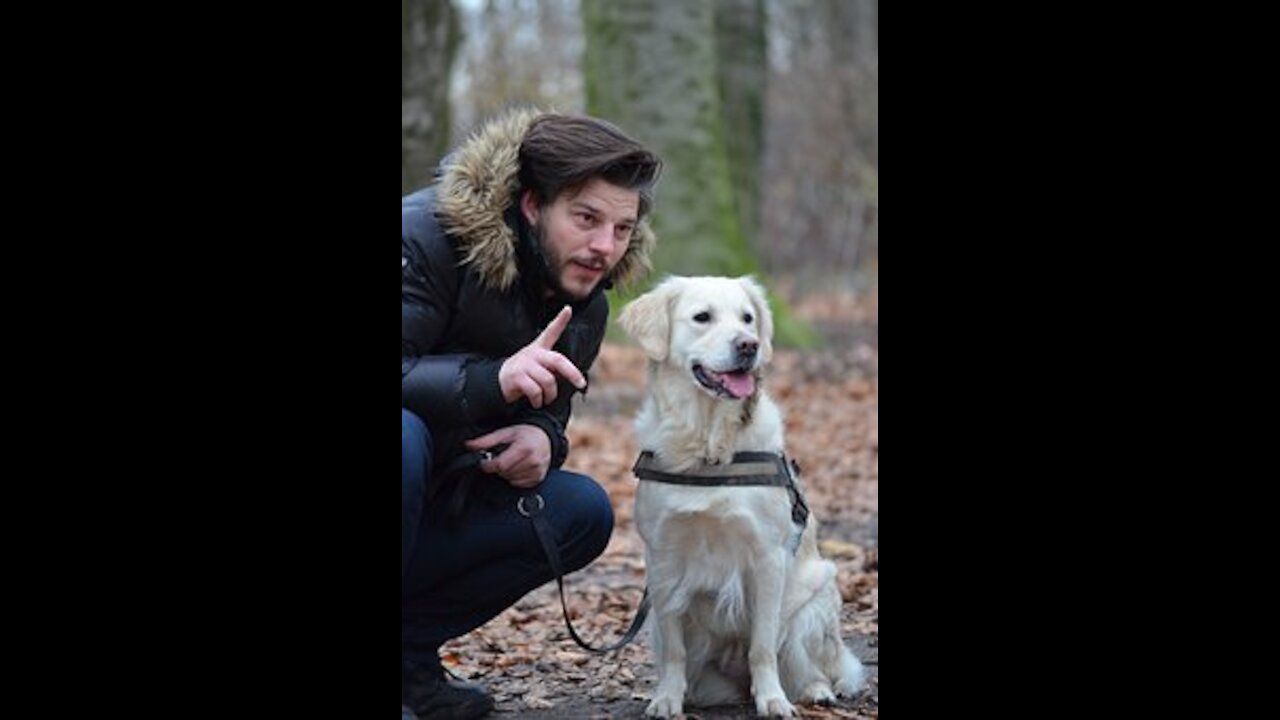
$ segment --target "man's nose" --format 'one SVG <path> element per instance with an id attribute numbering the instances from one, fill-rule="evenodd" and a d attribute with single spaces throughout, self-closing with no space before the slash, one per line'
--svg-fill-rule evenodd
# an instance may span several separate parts
<path id="1" fill-rule="evenodd" d="M 596 253 L 603 255 L 607 255 L 613 251 L 613 228 L 606 226 L 602 226 L 594 231 L 589 238 L 588 249 Z"/>

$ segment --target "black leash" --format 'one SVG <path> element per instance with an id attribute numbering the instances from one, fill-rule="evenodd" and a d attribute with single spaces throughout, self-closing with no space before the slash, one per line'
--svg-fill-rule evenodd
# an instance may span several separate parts
<path id="1" fill-rule="evenodd" d="M 530 519 L 558 584 L 560 598 L 566 626 L 571 637 L 580 647 L 595 653 L 607 653 L 621 648 L 633 641 L 644 623 L 650 607 L 649 595 L 647 586 L 631 625 L 622 637 L 617 642 L 602 648 L 593 647 L 581 638 L 570 621 L 563 580 L 563 567 L 553 531 L 543 513 L 545 502 L 539 493 L 534 492 L 520 498 L 517 502 L 517 510 L 524 516 Z"/>
<path id="2" fill-rule="evenodd" d="M 500 444 L 484 450 L 464 453 L 457 457 L 438 473 L 434 473 L 426 492 L 424 504 L 430 505 L 435 497 L 447 485 L 450 493 L 446 508 L 448 517 L 455 522 L 460 519 L 471 490 L 475 476 L 472 470 L 478 470 L 479 465 L 502 453 L 508 448 L 509 444 Z"/>
<path id="3" fill-rule="evenodd" d="M 543 513 L 545 501 L 536 491 L 518 498 L 517 510 L 524 516 L 530 519 L 559 588 L 560 599 L 567 629 L 572 639 L 581 647 L 594 653 L 607 653 L 621 648 L 633 641 L 639 632 L 647 616 L 650 605 L 647 586 L 633 622 L 619 641 L 603 648 L 593 647 L 581 638 L 570 621 L 563 579 L 563 566 L 554 533 Z M 437 474 L 435 480 L 427 490 L 426 502 L 430 502 L 446 484 L 450 486 L 447 510 L 450 517 L 456 520 L 460 519 L 475 476 L 472 470 L 478 469 L 479 465 L 500 454 L 506 449 L 507 445 L 498 445 L 483 451 L 468 452 L 459 456 Z"/>

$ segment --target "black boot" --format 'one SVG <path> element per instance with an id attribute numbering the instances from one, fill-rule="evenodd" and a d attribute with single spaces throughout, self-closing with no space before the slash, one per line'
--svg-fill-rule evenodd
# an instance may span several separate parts
<path id="1" fill-rule="evenodd" d="M 477 685 L 461 681 L 447 674 L 441 665 L 435 664 L 424 667 L 415 667 L 405 662 L 403 667 L 402 684 L 402 704 L 416 714 L 419 720 L 472 720 L 483 717 L 494 709 L 494 700 Z"/>

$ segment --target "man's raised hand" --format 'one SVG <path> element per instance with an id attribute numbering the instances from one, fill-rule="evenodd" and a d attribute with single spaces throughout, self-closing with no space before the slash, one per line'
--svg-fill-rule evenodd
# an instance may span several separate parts
<path id="1" fill-rule="evenodd" d="M 568 358 L 552 349 L 569 323 L 573 311 L 567 304 L 561 311 L 533 341 L 505 361 L 500 368 L 498 378 L 503 397 L 509 403 L 516 402 L 521 396 L 527 398 L 533 408 L 539 408 L 553 402 L 557 395 L 556 375 L 563 377 L 580 390 L 586 387 L 585 377 Z"/>

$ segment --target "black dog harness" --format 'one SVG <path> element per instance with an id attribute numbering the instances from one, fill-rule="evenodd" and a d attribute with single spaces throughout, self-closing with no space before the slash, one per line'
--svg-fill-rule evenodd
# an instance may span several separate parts
<path id="1" fill-rule="evenodd" d="M 673 484 L 703 486 L 772 486 L 785 487 L 791 498 L 791 513 L 793 521 L 802 532 L 809 514 L 807 503 L 795 482 L 793 470 L 794 461 L 788 461 L 785 455 L 766 452 L 741 452 L 735 453 L 730 464 L 704 464 L 680 473 L 669 473 L 655 469 L 654 454 L 648 450 L 640 454 L 632 470 L 639 479 Z"/>

